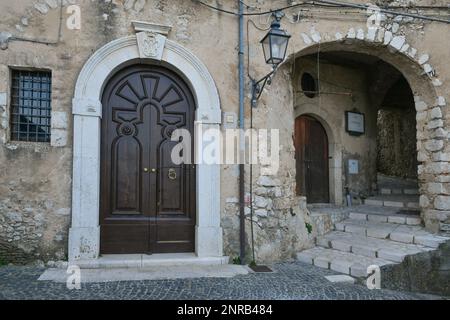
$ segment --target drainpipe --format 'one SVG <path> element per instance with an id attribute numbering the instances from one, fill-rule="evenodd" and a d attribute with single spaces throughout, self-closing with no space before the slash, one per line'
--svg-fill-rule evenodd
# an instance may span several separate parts
<path id="1" fill-rule="evenodd" d="M 241 0 L 237 0 L 239 9 L 239 50 L 238 54 L 239 60 L 238 68 L 239 78 L 239 127 L 240 131 L 239 148 L 239 205 L 240 213 L 239 211 L 240 229 L 240 260 L 241 264 L 244 264 L 245 254 L 245 196 L 244 181 L 245 177 L 244 164 L 245 151 L 244 130 L 244 47 L 244 28 L 243 3 Z"/>

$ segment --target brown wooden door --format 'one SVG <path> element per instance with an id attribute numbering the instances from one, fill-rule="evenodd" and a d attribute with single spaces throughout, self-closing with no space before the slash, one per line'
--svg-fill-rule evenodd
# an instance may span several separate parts
<path id="1" fill-rule="evenodd" d="M 295 122 L 295 133 L 294 142 L 295 146 L 297 194 L 307 196 L 307 203 L 325 203 L 329 202 L 329 183 L 328 154 L 328 141 L 326 133 L 319 121 L 312 117 L 308 116 L 299 116 Z"/>
<path id="2" fill-rule="evenodd" d="M 190 130 L 193 144 L 193 126 L 195 107 L 192 95 L 182 79 L 172 72 L 164 68 L 145 65 L 135 65 L 127 68 L 115 74 L 105 87 L 102 100 L 103 108 L 102 122 L 100 223 L 101 227 L 101 253 L 145 253 L 194 252 L 195 200 L 195 166 L 191 164 L 175 165 L 171 159 L 171 151 L 178 142 L 170 141 L 171 134 L 177 127 Z"/>

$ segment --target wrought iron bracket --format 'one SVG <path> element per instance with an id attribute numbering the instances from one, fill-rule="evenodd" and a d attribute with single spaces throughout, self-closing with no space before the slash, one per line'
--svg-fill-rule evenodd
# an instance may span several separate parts
<path id="1" fill-rule="evenodd" d="M 271 83 L 272 77 L 277 69 L 273 69 L 272 71 L 260 79 L 258 80 L 251 78 L 251 84 L 252 88 L 251 93 L 252 91 L 251 101 L 251 105 L 252 107 L 256 107 L 257 102 L 261 95 L 266 84 L 270 85 Z"/>

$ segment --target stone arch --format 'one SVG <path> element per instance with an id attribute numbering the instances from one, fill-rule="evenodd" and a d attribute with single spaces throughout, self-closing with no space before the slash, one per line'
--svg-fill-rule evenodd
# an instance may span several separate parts
<path id="1" fill-rule="evenodd" d="M 151 55 L 143 50 L 138 36 L 129 36 L 112 41 L 96 51 L 85 64 L 80 73 L 76 84 L 73 101 L 74 128 L 73 135 L 73 180 L 72 203 L 72 222 L 69 234 L 69 260 L 89 260 L 98 258 L 100 237 L 99 222 L 100 159 L 100 122 L 102 110 L 101 97 L 104 84 L 114 72 L 127 64 L 137 62 L 158 64 L 170 67 L 186 80 L 194 96 L 196 104 L 195 123 L 206 129 L 219 129 L 221 118 L 220 102 L 216 86 L 208 70 L 198 58 L 185 48 L 161 35 L 150 34 L 157 40 L 157 52 L 150 51 Z M 197 164 L 197 197 L 196 254 L 200 257 L 222 257 L 222 230 L 220 226 L 220 165 Z M 201 134 L 195 139 L 202 139 Z"/>
<path id="2" fill-rule="evenodd" d="M 347 41 L 341 40 L 337 41 L 322 42 L 319 44 L 314 44 L 306 47 L 288 57 L 287 61 L 302 56 L 319 52 L 335 51 L 339 51 L 360 53 L 372 56 L 376 56 L 392 66 L 402 73 L 407 80 L 415 96 L 420 96 L 427 100 L 431 104 L 436 102 L 437 94 L 434 80 L 438 80 L 434 76 L 436 71 L 428 64 L 421 65 L 418 61 L 406 53 L 400 52 L 389 47 L 384 46 L 378 43 L 370 42 L 362 40 L 357 40 Z M 429 65 L 431 70 L 426 69 Z"/>
<path id="3" fill-rule="evenodd" d="M 416 131 L 418 159 L 418 169 L 420 193 L 420 204 L 422 217 L 428 230 L 438 232 L 442 221 L 449 220 L 449 216 L 445 213 L 450 209 L 450 201 L 437 190 L 442 183 L 439 175 L 448 173 L 450 169 L 450 159 L 444 149 L 448 148 L 450 134 L 448 133 L 449 125 L 442 116 L 446 113 L 443 109 L 446 105 L 445 97 L 439 95 L 442 82 L 436 77 L 437 73 L 428 61 L 430 57 L 426 53 L 420 54 L 408 44 L 403 36 L 395 36 L 389 43 L 384 43 L 382 38 L 377 41 L 364 39 L 357 39 L 350 32 L 344 37 L 339 35 L 339 39 L 328 41 L 312 43 L 308 38 L 307 46 L 290 55 L 284 63 L 290 63 L 299 57 L 319 52 L 336 51 L 355 52 L 377 57 L 395 68 L 404 76 L 413 92 L 416 112 L 417 126 Z"/>

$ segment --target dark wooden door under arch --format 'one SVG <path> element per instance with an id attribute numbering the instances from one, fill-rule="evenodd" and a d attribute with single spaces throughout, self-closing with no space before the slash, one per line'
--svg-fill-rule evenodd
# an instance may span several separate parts
<path id="1" fill-rule="evenodd" d="M 195 106 L 193 96 L 183 80 L 173 72 L 161 67 L 145 65 L 136 65 L 121 70 L 110 79 L 105 87 L 102 99 L 103 109 L 102 119 L 100 221 L 101 232 L 100 252 L 104 254 L 119 253 L 149 253 L 194 252 L 195 248 L 196 197 L 195 166 L 191 164 L 174 164 L 171 159 L 171 151 L 178 141 L 171 141 L 172 132 L 178 128 L 188 129 L 191 134 L 191 145 L 193 149 L 193 142 Z"/>
<path id="2" fill-rule="evenodd" d="M 296 175 L 297 195 L 307 196 L 307 203 L 329 203 L 329 187 L 328 140 L 326 131 L 318 120 L 310 116 L 303 115 L 296 118 L 295 123 L 295 131 L 294 138 L 296 165 Z"/>

